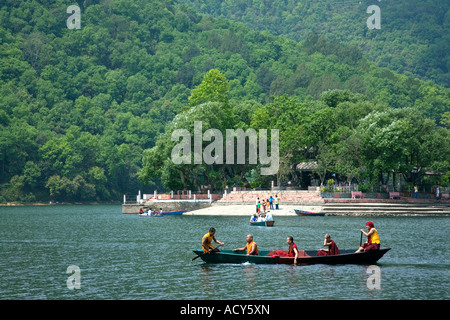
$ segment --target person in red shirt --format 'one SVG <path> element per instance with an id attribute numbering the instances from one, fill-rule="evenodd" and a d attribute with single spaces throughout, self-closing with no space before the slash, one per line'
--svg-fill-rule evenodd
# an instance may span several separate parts
<path id="1" fill-rule="evenodd" d="M 289 247 L 289 249 L 287 252 L 282 250 L 277 250 L 274 256 L 287 257 L 294 257 L 294 263 L 296 266 L 297 262 L 297 258 L 299 255 L 299 251 L 297 246 L 294 242 L 294 240 L 292 236 L 288 236 L 286 241 Z"/>
<path id="2" fill-rule="evenodd" d="M 336 244 L 331 238 L 329 234 L 325 234 L 324 244 L 323 245 L 329 248 L 325 249 L 319 249 L 317 256 L 334 255 L 335 255 L 340 253 L 338 248 Z"/>

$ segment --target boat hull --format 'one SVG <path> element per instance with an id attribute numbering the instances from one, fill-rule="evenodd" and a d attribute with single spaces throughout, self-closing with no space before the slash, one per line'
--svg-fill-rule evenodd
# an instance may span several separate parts
<path id="1" fill-rule="evenodd" d="M 325 213 L 323 212 L 313 212 L 301 210 L 295 209 L 294 210 L 297 215 L 304 216 L 325 216 Z"/>
<path id="2" fill-rule="evenodd" d="M 193 250 L 197 255 L 201 255 L 200 259 L 207 263 L 227 263 L 240 264 L 249 262 L 255 264 L 276 264 L 279 258 L 274 258 L 271 256 L 262 255 L 269 252 L 260 252 L 260 256 L 246 256 L 245 252 L 235 252 L 232 250 L 224 250 L 219 252 L 215 252 L 204 254 L 202 250 Z"/>
<path id="3" fill-rule="evenodd" d="M 187 211 L 185 210 L 181 211 L 168 211 L 164 212 L 163 210 L 162 214 L 158 212 L 153 215 L 143 214 L 139 214 L 139 216 L 150 217 L 162 217 L 168 215 L 182 215 L 182 214 Z"/>
<path id="4" fill-rule="evenodd" d="M 185 210 L 181 210 L 179 211 L 163 211 L 163 215 L 181 215 L 185 212 L 187 211 Z"/>
<path id="5" fill-rule="evenodd" d="M 382 258 L 385 253 L 391 249 L 387 248 L 388 249 L 373 250 L 357 253 L 353 252 L 356 250 L 342 250 L 339 255 L 325 256 L 316 256 L 317 251 L 300 251 L 300 255 L 297 259 L 297 265 L 325 264 L 335 265 L 342 264 L 375 264 L 378 260 Z M 282 257 L 272 254 L 276 251 L 260 251 L 260 256 L 248 256 L 243 252 L 235 252 L 231 250 L 227 250 L 205 254 L 200 250 L 193 250 L 197 255 L 201 255 L 200 259 L 207 263 L 229 263 L 240 264 L 244 263 L 261 264 L 294 264 L 294 258 L 290 257 Z"/>
<path id="6" fill-rule="evenodd" d="M 274 224 L 274 220 L 270 220 L 272 221 L 255 221 L 257 222 L 250 221 L 250 225 L 255 226 L 263 226 L 272 227 Z"/>

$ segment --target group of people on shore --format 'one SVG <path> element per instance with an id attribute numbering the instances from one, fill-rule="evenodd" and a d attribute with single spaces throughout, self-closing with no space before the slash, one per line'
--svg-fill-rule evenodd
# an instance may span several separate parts
<path id="1" fill-rule="evenodd" d="M 256 214 L 261 215 L 261 213 L 266 213 L 267 208 L 268 209 L 275 210 L 273 209 L 278 210 L 279 208 L 279 202 L 280 200 L 277 194 L 274 199 L 271 195 L 268 199 L 264 199 L 260 200 L 259 196 L 256 200 Z M 275 204 L 275 209 L 274 207 Z"/>
<path id="2" fill-rule="evenodd" d="M 375 229 L 373 222 L 369 221 L 366 224 L 366 228 L 367 232 L 362 229 L 359 231 L 367 237 L 367 241 L 356 250 L 356 253 L 371 250 L 380 250 L 380 238 L 377 229 Z M 288 236 L 286 240 L 288 247 L 288 251 L 282 250 L 270 251 L 269 254 L 274 257 L 278 256 L 281 257 L 294 257 L 294 264 L 297 264 L 297 259 L 300 255 L 300 251 L 292 236 Z M 219 246 L 224 246 L 226 243 L 218 241 L 215 237 L 215 228 L 211 227 L 208 233 L 205 234 L 202 239 L 202 248 L 204 252 L 219 252 L 219 249 L 212 246 L 212 240 L 219 244 Z M 327 233 L 324 238 L 323 246 L 327 248 L 318 249 L 317 256 L 336 255 L 340 254 L 338 247 L 329 234 Z M 246 250 L 246 255 L 259 255 L 259 251 L 257 243 L 255 242 L 252 234 L 248 234 L 246 237 L 246 243 L 244 247 L 232 249 L 235 251 L 242 251 Z"/>

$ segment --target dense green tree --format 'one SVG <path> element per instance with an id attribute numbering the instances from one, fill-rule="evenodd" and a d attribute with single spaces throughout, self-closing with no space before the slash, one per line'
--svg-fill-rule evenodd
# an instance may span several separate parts
<path id="1" fill-rule="evenodd" d="M 355 27 L 354 42 L 335 34 L 324 36 L 324 27 L 307 38 L 312 21 L 321 26 L 333 8 L 323 1 L 275 1 L 269 6 L 267 1 L 239 2 L 226 1 L 212 8 L 209 0 L 193 9 L 181 3 L 163 0 L 101 0 L 77 1 L 81 11 L 81 29 L 67 29 L 67 4 L 64 0 L 42 1 L 20 1 L 4 0 L 0 7 L 0 201 L 77 201 L 121 199 L 123 194 L 137 191 L 152 192 L 152 187 L 178 189 L 210 184 L 219 190 L 226 184 L 266 186 L 272 180 L 301 182 L 295 165 L 302 161 L 317 160 L 326 165 L 326 172 L 333 172 L 348 180 L 378 179 L 376 169 L 383 170 L 384 180 L 392 170 L 410 180 L 410 167 L 430 168 L 437 172 L 448 173 L 448 118 L 450 95 L 448 88 L 413 78 L 412 74 L 446 84 L 446 37 L 437 26 L 447 26 L 445 13 L 433 11 L 436 6 L 395 4 L 395 8 L 407 7 L 408 15 L 426 8 L 417 16 L 418 24 L 434 14 L 439 17 L 430 28 L 411 27 L 403 39 L 395 39 L 395 34 L 368 32 Z M 248 164 L 176 165 L 169 159 L 175 142 L 170 139 L 175 129 L 192 129 L 193 121 L 203 121 L 203 133 L 208 129 L 278 129 L 280 134 L 280 170 L 276 176 L 260 176 L 260 165 Z M 267 31 L 255 31 L 244 25 L 198 13 L 199 8 L 210 8 L 210 13 L 240 15 L 256 28 L 262 23 Z M 372 141 L 363 129 L 371 125 L 378 138 L 385 129 L 390 135 L 403 134 L 410 138 L 377 139 L 371 151 L 362 141 Z M 339 31 L 344 27 L 337 18 L 361 20 L 357 12 L 341 10 L 331 19 Z M 437 40 L 426 47 L 414 36 L 421 34 Z M 297 41 L 274 35 L 273 30 L 281 34 L 297 33 Z M 381 55 L 365 57 L 370 46 Z M 390 69 L 394 64 L 403 76 Z M 300 27 L 299 16 L 306 17 Z M 403 158 L 396 161 L 394 151 Z M 388 150 L 384 153 L 373 152 L 384 148 Z M 403 43 L 411 44 L 407 51 Z M 331 155 L 334 161 L 326 162 Z"/>

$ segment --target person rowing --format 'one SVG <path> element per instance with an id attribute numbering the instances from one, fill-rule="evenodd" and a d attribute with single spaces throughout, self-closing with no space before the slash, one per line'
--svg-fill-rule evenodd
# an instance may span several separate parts
<path id="1" fill-rule="evenodd" d="M 246 237 L 246 241 L 247 241 L 246 245 L 244 247 L 240 248 L 233 249 L 233 251 L 241 251 L 245 250 L 247 251 L 246 255 L 248 256 L 250 255 L 254 255 L 258 256 L 259 254 L 258 246 L 257 246 L 256 242 L 253 241 L 253 236 L 252 234 L 248 234 Z"/>
<path id="2" fill-rule="evenodd" d="M 220 250 L 216 248 L 213 247 L 212 242 L 213 240 L 217 243 L 222 246 L 224 245 L 224 243 L 217 240 L 216 241 L 215 235 L 214 237 L 216 231 L 215 228 L 211 227 L 209 230 L 209 232 L 204 235 L 202 239 L 202 248 L 204 252 L 219 252 Z"/>
<path id="3" fill-rule="evenodd" d="M 362 229 L 360 230 L 363 235 L 367 236 L 367 241 L 355 252 L 358 253 L 364 251 L 375 250 L 379 250 L 380 248 L 380 238 L 377 229 L 375 229 L 373 222 L 369 221 L 366 224 L 366 228 L 369 232 L 366 232 Z"/>

